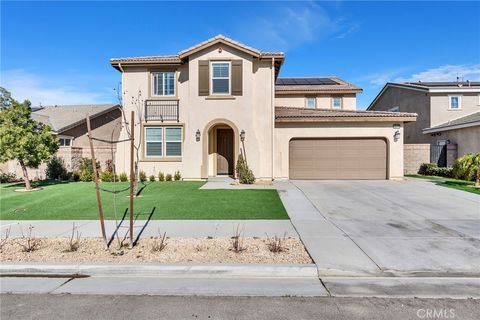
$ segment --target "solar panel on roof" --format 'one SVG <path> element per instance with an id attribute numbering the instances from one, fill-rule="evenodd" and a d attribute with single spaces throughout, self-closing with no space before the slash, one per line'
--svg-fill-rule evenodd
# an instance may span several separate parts
<path id="1" fill-rule="evenodd" d="M 276 84 L 279 85 L 337 85 L 338 83 L 333 80 L 329 78 L 278 78 Z"/>

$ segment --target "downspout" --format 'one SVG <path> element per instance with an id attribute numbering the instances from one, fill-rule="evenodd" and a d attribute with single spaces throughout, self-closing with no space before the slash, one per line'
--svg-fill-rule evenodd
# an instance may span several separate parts
<path id="1" fill-rule="evenodd" d="M 272 66 L 271 87 L 271 114 L 272 112 L 271 119 L 271 176 L 272 182 L 274 179 L 274 136 L 275 114 L 275 59 L 274 56 L 272 59 L 272 63 L 271 68 Z"/>

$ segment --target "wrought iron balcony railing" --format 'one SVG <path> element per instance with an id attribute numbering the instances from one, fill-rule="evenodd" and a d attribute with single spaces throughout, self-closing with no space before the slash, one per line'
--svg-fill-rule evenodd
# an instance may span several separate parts
<path id="1" fill-rule="evenodd" d="M 145 121 L 175 121 L 179 122 L 179 100 L 145 100 Z"/>

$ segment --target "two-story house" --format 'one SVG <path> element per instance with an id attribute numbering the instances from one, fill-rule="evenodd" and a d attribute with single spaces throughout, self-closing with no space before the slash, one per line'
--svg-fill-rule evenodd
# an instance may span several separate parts
<path id="1" fill-rule="evenodd" d="M 405 166 L 406 172 L 411 173 L 418 171 L 419 165 L 424 162 L 434 162 L 443 165 L 451 165 L 455 158 L 470 152 L 480 152 L 480 82 L 472 82 L 468 81 L 458 82 L 423 82 L 387 83 L 370 105 L 367 110 L 383 111 L 414 112 L 418 114 L 417 121 L 406 125 L 404 129 L 405 139 Z"/>
<path id="2" fill-rule="evenodd" d="M 264 52 L 220 35 L 173 55 L 110 59 L 111 65 L 122 73 L 123 106 L 128 122 L 130 111 L 136 111 L 135 135 L 137 144 L 141 139 L 139 150 L 139 168 L 149 174 L 181 172 L 184 179 L 202 179 L 222 175 L 235 175 L 235 163 L 242 152 L 258 180 L 289 179 L 390 179 L 403 177 L 403 126 L 405 122 L 415 121 L 416 115 L 408 113 L 355 111 L 355 96 L 361 89 L 335 77 L 313 78 L 277 78 L 286 56 L 280 52 Z M 129 144 L 120 144 L 116 156 L 117 171 L 129 171 Z M 120 139 L 127 138 L 128 124 L 124 123 Z"/>

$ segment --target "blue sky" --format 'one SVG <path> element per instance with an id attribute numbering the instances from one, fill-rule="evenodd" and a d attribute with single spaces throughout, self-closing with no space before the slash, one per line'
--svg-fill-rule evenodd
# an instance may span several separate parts
<path id="1" fill-rule="evenodd" d="M 130 56 L 172 54 L 220 33 L 262 50 L 280 50 L 285 52 L 286 60 L 280 76 L 311 76 L 336 75 L 363 88 L 365 92 L 358 96 L 358 109 L 366 108 L 386 81 L 455 80 L 458 75 L 471 80 L 480 80 L 480 2 L 174 2 L 11 2 L 1 1 L 1 48 L 0 85 L 10 90 L 16 99 L 30 99 L 34 105 L 117 102 L 114 90 L 118 85 L 121 75 L 108 64 L 109 58 Z"/>

